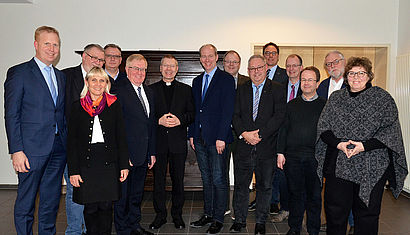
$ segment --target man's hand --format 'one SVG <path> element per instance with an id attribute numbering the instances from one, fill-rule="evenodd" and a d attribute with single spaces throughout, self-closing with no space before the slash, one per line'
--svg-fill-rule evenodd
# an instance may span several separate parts
<path id="1" fill-rule="evenodd" d="M 148 168 L 151 169 L 152 169 L 155 164 L 156 160 L 156 157 L 155 156 L 151 156 L 151 164 L 148 163 Z"/>
<path id="2" fill-rule="evenodd" d="M 169 128 L 177 126 L 179 126 L 181 123 L 177 116 L 173 115 L 175 114 L 168 113 L 166 114 L 165 114 L 159 119 L 158 124 Z"/>
<path id="3" fill-rule="evenodd" d="M 30 170 L 30 165 L 28 159 L 23 151 L 19 151 L 12 154 L 11 155 L 13 167 L 16 172 L 20 172 L 23 173 L 28 172 L 29 168 Z"/>
<path id="4" fill-rule="evenodd" d="M 124 169 L 120 171 L 120 182 L 121 182 L 125 181 L 128 175 L 129 171 L 128 169 Z"/>
<path id="5" fill-rule="evenodd" d="M 283 167 L 286 161 L 285 156 L 282 154 L 277 154 L 277 167 L 283 170 Z"/>
<path id="6" fill-rule="evenodd" d="M 254 146 L 255 145 L 259 143 L 259 142 L 263 139 L 259 138 L 259 128 L 258 130 L 250 131 L 245 131 L 240 135 L 244 138 L 245 142 L 249 144 Z"/>
<path id="7" fill-rule="evenodd" d="M 71 176 L 70 177 L 70 183 L 75 187 L 80 187 L 80 183 L 83 183 L 83 181 L 80 175 L 73 175 Z"/>
<path id="8" fill-rule="evenodd" d="M 221 140 L 216 140 L 216 149 L 218 154 L 222 154 L 225 148 L 225 142 Z"/>
<path id="9" fill-rule="evenodd" d="M 195 151 L 195 149 L 193 137 L 190 137 L 189 140 L 191 148 Z"/>

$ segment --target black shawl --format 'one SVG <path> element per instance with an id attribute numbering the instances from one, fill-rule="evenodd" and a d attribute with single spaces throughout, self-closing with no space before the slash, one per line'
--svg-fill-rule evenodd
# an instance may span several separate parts
<path id="1" fill-rule="evenodd" d="M 376 138 L 388 148 L 377 149 L 362 152 L 348 159 L 342 151 L 338 151 L 335 173 L 336 177 L 350 181 L 360 185 L 359 196 L 366 205 L 368 205 L 371 192 L 376 183 L 380 180 L 390 163 L 389 158 L 391 154 L 393 162 L 395 181 L 396 185 L 392 190 L 394 196 L 397 198 L 402 190 L 405 178 L 408 172 L 402 136 L 401 129 L 398 117 L 398 111 L 394 100 L 389 93 L 377 86 L 369 88 L 361 93 L 356 97 L 351 97 L 348 92 L 347 88 L 336 91 L 331 95 L 322 112 L 318 124 L 316 150 L 315 156 L 318 162 L 318 166 L 317 173 L 321 181 L 323 180 L 323 167 L 326 153 L 327 145 L 320 139 L 320 135 L 325 131 L 330 130 L 339 138 L 343 141 L 351 140 L 364 142 L 372 138 Z"/>

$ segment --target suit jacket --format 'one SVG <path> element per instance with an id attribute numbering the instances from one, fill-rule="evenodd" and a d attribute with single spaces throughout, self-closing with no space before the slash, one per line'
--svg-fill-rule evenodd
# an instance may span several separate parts
<path id="1" fill-rule="evenodd" d="M 147 163 L 150 163 L 152 156 L 156 155 L 155 144 L 156 131 L 155 104 L 154 95 L 152 89 L 144 85 L 143 86 L 145 92 L 148 100 L 150 112 L 149 117 L 146 116 L 141 103 L 134 88 L 128 78 L 122 80 L 115 84 L 111 91 L 112 93 L 116 95 L 120 102 L 122 107 L 128 145 L 130 162 L 135 166 L 140 166 Z"/>
<path id="2" fill-rule="evenodd" d="M 245 83 L 249 80 L 251 79 L 247 76 L 240 74 L 238 74 L 237 82 L 237 86 L 239 86 Z"/>
<path id="3" fill-rule="evenodd" d="M 163 87 L 165 83 L 161 80 L 149 86 L 151 87 L 155 96 L 155 119 L 156 123 L 165 114 L 169 112 L 177 116 L 181 123 L 181 125 L 172 128 L 168 128 L 158 124 L 156 139 L 156 153 L 167 153 L 169 151 L 173 153 L 187 153 L 187 127 L 193 122 L 195 113 L 191 87 L 175 80 L 171 83 L 174 87 L 173 94 L 170 105 L 170 109 L 168 109 L 167 103 Z"/>
<path id="4" fill-rule="evenodd" d="M 66 123 L 64 115 L 64 105 L 66 78 L 63 73 L 54 67 L 54 71 L 56 76 L 58 92 L 58 97 L 55 105 L 47 84 L 34 58 L 29 61 L 15 66 L 8 70 L 4 88 L 5 122 L 8 141 L 9 153 L 11 154 L 23 150 L 27 157 L 50 155 L 54 141 L 57 122 L 58 132 L 60 137 L 65 146 L 67 133 L 66 132 Z"/>
<path id="5" fill-rule="evenodd" d="M 317 90 L 318 97 L 319 96 L 325 98 L 327 101 L 328 97 L 328 93 L 330 84 L 330 81 L 331 77 L 328 77 L 328 78 L 322 81 L 319 86 Z M 344 88 L 346 86 L 345 83 L 343 83 L 341 88 Z"/>
<path id="6" fill-rule="evenodd" d="M 128 151 L 121 107 L 118 100 L 110 106 L 106 105 L 103 111 L 98 115 L 104 139 L 105 154 L 95 156 L 90 153 L 94 119 L 82 107 L 79 101 L 74 102 L 71 111 L 68 134 L 67 163 L 69 176 L 74 175 L 81 175 L 82 179 L 87 181 L 79 188 L 75 188 L 73 198 L 75 202 L 83 204 L 83 203 L 107 200 L 118 200 L 120 193 L 120 181 L 119 183 L 120 170 L 129 168 L 128 157 Z M 99 181 L 104 183 L 97 187 Z"/>
<path id="7" fill-rule="evenodd" d="M 66 93 L 66 100 L 65 104 L 66 114 L 66 118 L 69 119 L 70 115 L 71 108 L 74 102 L 80 99 L 80 94 L 84 86 L 84 78 L 82 72 L 81 63 L 80 65 L 62 70 L 65 74 L 67 78 Z"/>
<path id="8" fill-rule="evenodd" d="M 277 66 L 277 68 L 274 75 L 272 80 L 282 84 L 286 86 L 288 82 L 289 79 L 287 73 L 286 74 L 286 69 L 280 68 L 282 67 Z"/>
<path id="9" fill-rule="evenodd" d="M 253 131 L 259 129 L 259 135 L 262 140 L 256 145 L 258 157 L 261 158 L 272 158 L 276 152 L 276 143 L 278 131 L 285 117 L 286 107 L 286 100 L 283 87 L 277 82 L 267 79 L 264 85 L 259 102 L 258 113 L 254 122 L 253 119 L 253 97 L 252 82 L 250 81 L 239 87 L 237 91 L 233 121 L 233 125 L 236 132 L 239 135 L 246 131 Z M 254 146 L 247 144 L 242 137 L 239 141 L 237 149 L 241 156 L 249 156 Z"/>
<path id="10" fill-rule="evenodd" d="M 228 73 L 217 68 L 215 73 L 209 85 L 202 103 L 202 82 L 204 73 L 194 78 L 192 85 L 192 90 L 195 107 L 195 121 L 189 128 L 189 137 L 193 137 L 196 142 L 201 138 L 209 145 L 215 145 L 216 140 L 221 140 L 227 143 L 231 143 L 233 140 L 231 126 L 235 97 L 235 87 L 234 78 Z"/>
<path id="11" fill-rule="evenodd" d="M 115 80 L 107 73 L 108 76 L 110 80 L 111 86 L 111 87 L 115 85 L 114 84 L 119 82 L 120 81 L 124 79 L 127 79 L 127 76 L 125 72 L 119 71 L 119 73 L 116 80 Z"/>

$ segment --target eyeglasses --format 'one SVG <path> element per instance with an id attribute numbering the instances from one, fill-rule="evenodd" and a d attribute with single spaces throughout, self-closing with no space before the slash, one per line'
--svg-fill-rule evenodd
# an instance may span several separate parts
<path id="1" fill-rule="evenodd" d="M 128 66 L 129 69 L 134 71 L 145 72 L 146 70 L 146 68 L 141 68 L 134 66 Z"/>
<path id="2" fill-rule="evenodd" d="M 239 61 L 232 61 L 224 60 L 224 63 L 228 64 L 232 64 L 236 65 L 240 63 Z"/>
<path id="3" fill-rule="evenodd" d="M 301 82 L 307 83 L 307 82 L 311 83 L 312 82 L 316 82 L 316 79 L 310 78 L 308 79 L 301 79 Z"/>
<path id="4" fill-rule="evenodd" d="M 83 53 L 86 53 L 91 59 L 91 61 L 96 62 L 98 61 L 100 63 L 105 63 L 105 60 L 103 59 L 101 59 L 97 57 L 93 56 L 86 52 Z"/>
<path id="5" fill-rule="evenodd" d="M 337 59 L 332 62 L 329 62 L 325 63 L 326 68 L 327 67 L 331 67 L 332 65 L 335 66 L 333 65 L 338 65 L 340 61 L 345 60 L 343 59 Z"/>
<path id="6" fill-rule="evenodd" d="M 247 69 L 251 72 L 262 71 L 263 68 L 265 68 L 266 64 L 263 65 L 258 67 L 252 68 L 254 67 L 250 67 Z"/>
<path id="7" fill-rule="evenodd" d="M 368 75 L 368 73 L 364 71 L 352 72 L 354 71 L 349 71 L 347 74 L 348 77 L 350 78 L 354 78 L 356 75 L 360 78 L 364 78 L 367 73 Z"/>
<path id="8" fill-rule="evenodd" d="M 273 55 L 271 56 L 275 56 L 279 53 L 275 51 L 269 52 L 271 51 L 265 51 L 264 54 L 266 56 Z"/>
<path id="9" fill-rule="evenodd" d="M 119 59 L 123 56 L 119 55 L 116 55 L 106 54 L 105 57 L 107 57 L 109 59 Z"/>
<path id="10" fill-rule="evenodd" d="M 171 64 L 161 64 L 162 67 L 167 68 L 173 68 L 171 69 L 176 68 L 176 65 L 174 64 L 169 65 Z"/>
<path id="11" fill-rule="evenodd" d="M 286 68 L 296 68 L 300 66 L 301 66 L 301 64 L 297 65 L 297 64 L 288 65 L 287 63 Z"/>

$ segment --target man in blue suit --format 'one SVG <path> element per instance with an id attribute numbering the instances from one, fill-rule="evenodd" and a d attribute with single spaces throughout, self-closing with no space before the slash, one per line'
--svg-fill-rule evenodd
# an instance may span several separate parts
<path id="1" fill-rule="evenodd" d="M 219 69 L 216 64 L 218 59 L 217 50 L 212 44 L 206 44 L 201 47 L 199 51 L 200 55 L 200 61 L 205 71 L 194 79 L 192 85 L 192 91 L 195 107 L 195 120 L 189 129 L 189 134 L 191 147 L 195 150 L 200 171 L 203 183 L 204 201 L 204 215 L 197 221 L 191 223 L 190 227 L 201 227 L 211 223 L 211 225 L 207 231 L 208 234 L 215 234 L 220 232 L 223 226 L 227 194 L 226 165 L 226 152 L 225 147 L 233 141 L 231 125 L 235 99 L 235 85 L 234 78 L 228 73 Z"/>
<path id="2" fill-rule="evenodd" d="M 38 234 L 44 235 L 56 233 L 55 223 L 59 204 L 62 176 L 66 161 L 65 145 L 66 139 L 64 112 L 65 84 L 65 75 L 51 64 L 59 57 L 60 45 L 60 40 L 58 31 L 52 27 L 42 26 L 36 29 L 34 45 L 36 53 L 34 58 L 27 62 L 14 66 L 8 70 L 5 85 L 5 121 L 9 150 L 14 168 L 18 175 L 18 188 L 14 211 L 14 218 L 16 230 L 18 235 L 32 234 L 32 228 L 34 217 L 36 195 L 39 193 L 38 224 Z"/>

